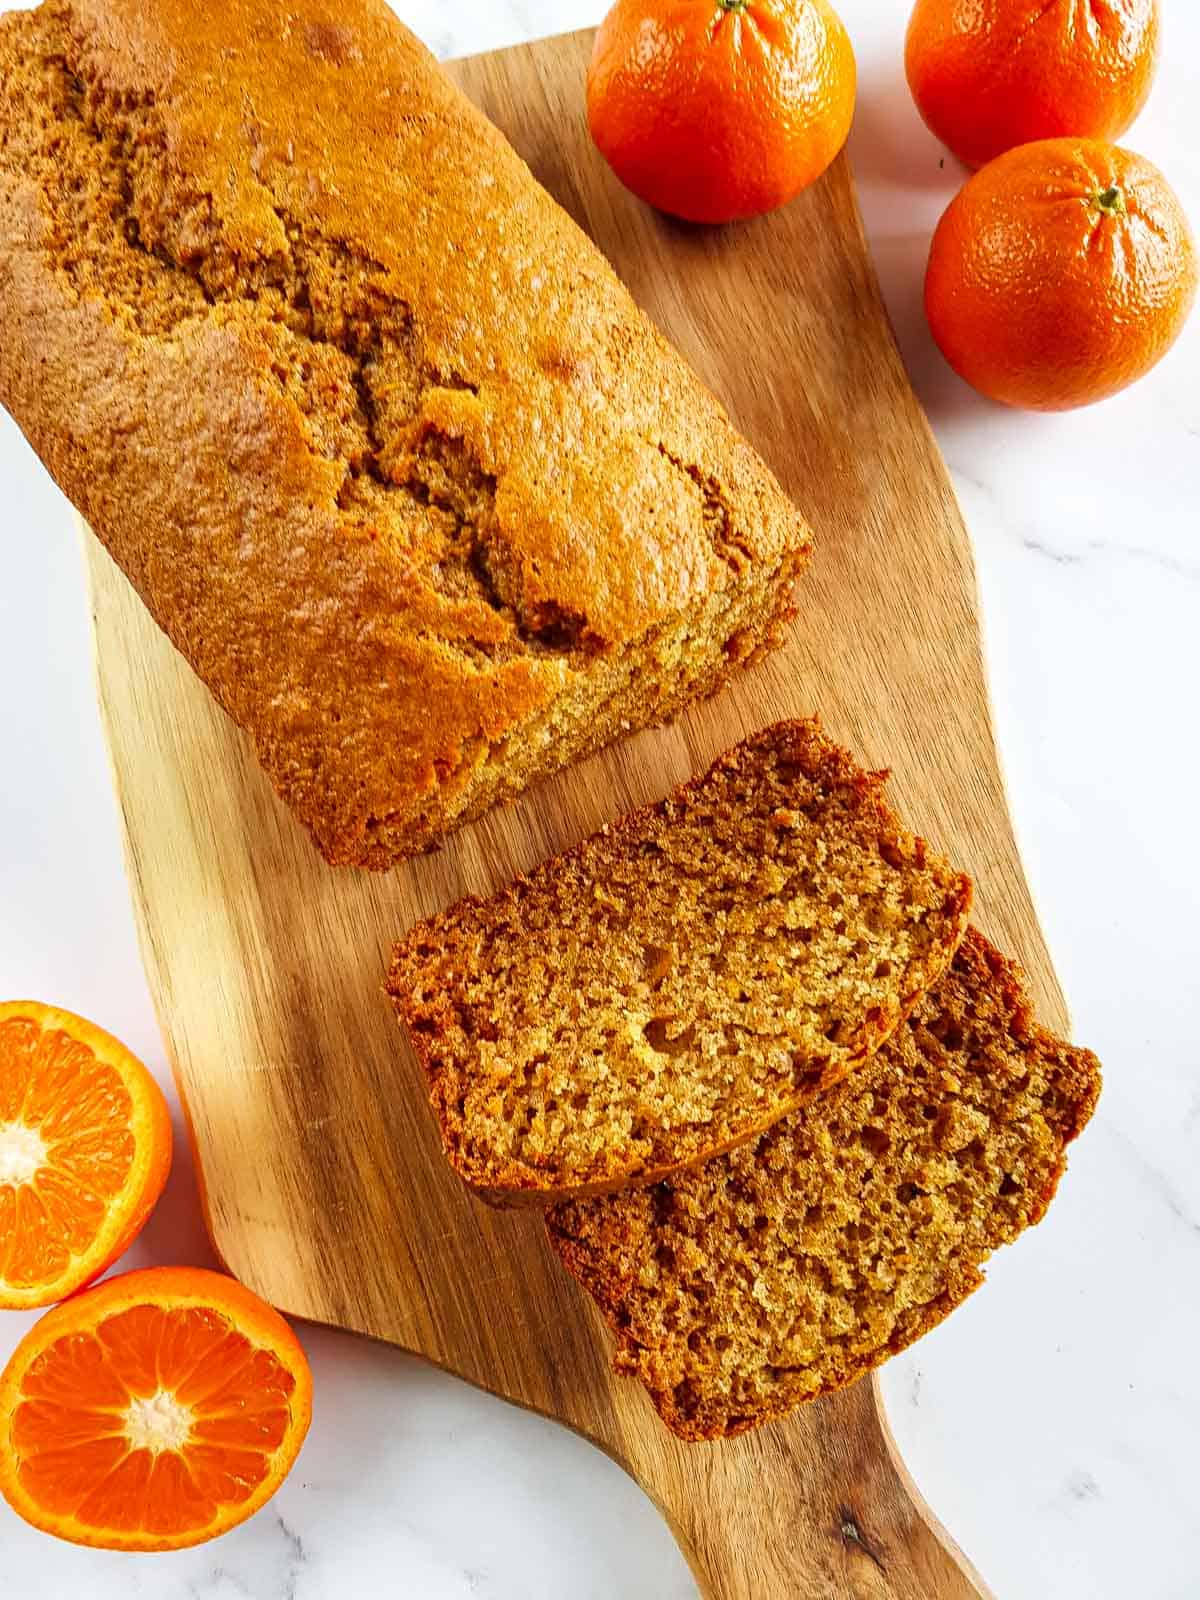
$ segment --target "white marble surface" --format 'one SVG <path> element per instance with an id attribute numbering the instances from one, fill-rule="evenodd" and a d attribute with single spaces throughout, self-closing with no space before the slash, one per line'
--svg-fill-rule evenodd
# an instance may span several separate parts
<path id="1" fill-rule="evenodd" d="M 887 1369 L 884 1388 L 902 1452 L 927 1496 L 1003 1600 L 1196 1600 L 1200 1595 L 1197 1327 L 1200 1322 L 1200 875 L 1196 799 L 1200 776 L 1200 317 L 1149 382 L 1095 410 L 1058 418 L 1009 415 L 976 400 L 941 364 L 920 318 L 920 281 L 929 230 L 961 175 L 918 124 L 899 66 L 907 0 L 840 0 L 860 60 L 860 99 L 852 146 L 870 236 L 906 358 L 947 456 L 976 542 L 997 718 L 1020 835 L 1081 1038 L 1107 1063 L 1106 1096 L 1045 1225 L 994 1262 L 988 1285 L 944 1327 Z M 296 1472 L 274 1503 L 248 1526 L 198 1552 L 148 1559 L 79 1551 L 36 1535 L 0 1504 L 0 1592 L 6 1599 L 333 1600 L 401 1595 L 420 1600 L 684 1600 L 696 1587 L 656 1511 L 614 1465 L 577 1439 L 394 1353 L 324 1331 L 302 1331 L 316 1372 L 316 1423 Z M 136 951 L 90 674 L 80 564 L 68 510 L 9 421 L 0 417 L 0 507 L 5 565 L 0 610 L 0 992 L 53 999 L 101 1020 L 169 1079 Z M 1166 0 L 1166 55 L 1151 106 L 1125 141 L 1161 164 L 1200 223 L 1200 125 L 1192 69 L 1200 47 L 1200 10 Z M 596 20 L 600 0 L 399 0 L 402 13 L 442 55 L 498 45 Z M 208 1259 L 181 1127 L 179 1161 L 164 1202 L 126 1264 Z M 30 1319 L 2 1314 L 1 1361 Z"/>

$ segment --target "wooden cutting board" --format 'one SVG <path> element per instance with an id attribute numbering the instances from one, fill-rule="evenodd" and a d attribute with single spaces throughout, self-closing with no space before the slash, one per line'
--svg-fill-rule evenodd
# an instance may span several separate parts
<path id="1" fill-rule="evenodd" d="M 906 816 L 977 877 L 982 927 L 1028 966 L 1045 1021 L 1063 1029 L 1066 1014 L 1020 868 L 998 768 L 982 671 L 972 556 L 947 475 L 895 348 L 863 236 L 847 159 L 779 216 L 718 232 L 659 220 L 622 191 L 590 148 L 582 115 L 585 34 L 458 63 L 453 73 L 516 143 L 537 174 L 597 240 L 642 303 L 717 390 L 815 525 L 819 545 L 785 649 L 671 728 L 633 737 L 454 838 L 443 852 L 379 879 L 329 870 L 270 791 L 247 746 L 156 629 L 96 541 L 87 540 L 101 705 L 109 739 L 145 965 L 193 1132 L 212 1237 L 229 1270 L 288 1313 L 387 1339 L 503 1397 L 561 1420 L 601 1445 L 634 1475 L 666 1513 L 707 1595 L 725 1600 L 951 1599 L 983 1592 L 897 1463 L 871 1382 L 735 1442 L 685 1447 L 663 1429 L 637 1385 L 611 1376 L 607 1340 L 590 1305 L 552 1260 L 535 1216 L 492 1213 L 468 1197 L 442 1162 L 420 1078 L 380 990 L 391 940 L 415 921 L 468 891 L 485 892 L 633 804 L 658 797 L 745 733 L 778 717 L 820 709 L 830 732 L 894 774 L 894 794 Z"/>

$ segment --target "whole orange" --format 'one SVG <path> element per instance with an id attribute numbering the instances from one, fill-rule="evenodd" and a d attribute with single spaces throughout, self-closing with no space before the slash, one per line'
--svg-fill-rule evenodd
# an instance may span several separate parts
<path id="1" fill-rule="evenodd" d="M 826 0 L 618 0 L 598 31 L 587 80 L 588 117 L 593 139 L 620 179 L 639 197 L 663 211 L 694 222 L 722 222 L 766 212 L 786 203 L 824 171 L 844 145 L 853 115 L 856 75 L 853 51 L 840 19 Z"/>
<path id="2" fill-rule="evenodd" d="M 932 334 L 952 367 L 981 393 L 1006 404 L 1040 410 L 1064 410 L 1105 398 L 1138 379 L 1158 362 L 1180 333 L 1196 294 L 1197 272 L 1193 240 L 1182 207 L 1161 173 L 1142 157 L 1100 140 L 1058 139 L 1025 144 L 997 158 L 970 178 L 943 216 L 933 237 L 925 284 L 925 306 Z"/>
<path id="3" fill-rule="evenodd" d="M 1143 105 L 1153 77 L 1158 37 L 1158 0 L 1009 0 L 917 0 L 909 25 L 906 44 L 906 71 L 915 102 L 929 128 L 967 165 L 979 166 L 1017 144 L 1064 135 L 1116 139 L 1127 129 Z"/>

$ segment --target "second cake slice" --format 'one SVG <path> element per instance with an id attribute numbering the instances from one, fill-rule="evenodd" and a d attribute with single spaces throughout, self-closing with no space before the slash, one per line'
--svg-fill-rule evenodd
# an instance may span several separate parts
<path id="1" fill-rule="evenodd" d="M 447 1154 L 459 1175 L 493 1203 L 550 1202 L 654 1180 L 738 1145 L 838 1081 L 871 1055 L 947 968 L 965 929 L 971 883 L 904 827 L 883 798 L 884 775 L 865 772 L 811 722 L 781 723 L 746 741 L 656 806 L 638 810 L 485 901 L 470 898 L 414 928 L 396 949 L 387 985 L 424 1067 Z"/>
<path id="2" fill-rule="evenodd" d="M 641 1379 L 667 1426 L 690 1442 L 738 1434 L 857 1380 L 939 1324 L 981 1284 L 988 1255 L 1042 1219 L 1064 1170 L 1066 1150 L 1093 1113 L 1101 1083 L 1097 1058 L 1047 1033 L 1034 1019 L 1022 972 L 972 929 L 948 972 L 871 1062 L 828 1095 L 732 1153 L 653 1187 L 554 1208 L 546 1216 L 552 1242 L 568 1269 L 594 1297 L 617 1338 L 616 1371 Z"/>

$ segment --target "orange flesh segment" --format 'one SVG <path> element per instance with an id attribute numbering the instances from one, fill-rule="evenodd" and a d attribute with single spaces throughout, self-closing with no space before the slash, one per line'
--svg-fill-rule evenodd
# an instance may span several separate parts
<path id="1" fill-rule="evenodd" d="M 209 1308 L 139 1305 L 107 1317 L 92 1330 L 64 1335 L 36 1357 L 26 1373 L 11 1429 L 23 1488 L 41 1507 L 97 1531 L 176 1535 L 210 1526 L 223 1510 L 244 1503 L 272 1470 L 272 1457 L 289 1432 L 295 1377 L 272 1352 L 256 1345 L 225 1316 Z M 132 1404 L 159 1396 L 186 1417 L 187 1436 L 177 1448 L 135 1447 L 126 1428 Z"/>
<path id="2" fill-rule="evenodd" d="M 42 1163 L 28 1181 L 0 1183 L 0 1282 L 23 1288 L 55 1282 L 94 1242 L 108 1214 L 109 1205 L 126 1185 L 135 1154 L 132 1099 L 119 1073 L 62 1029 L 42 1029 L 36 1021 L 19 1016 L 0 1021 L 0 1134 L 14 1126 L 35 1131 L 46 1149 Z"/>

